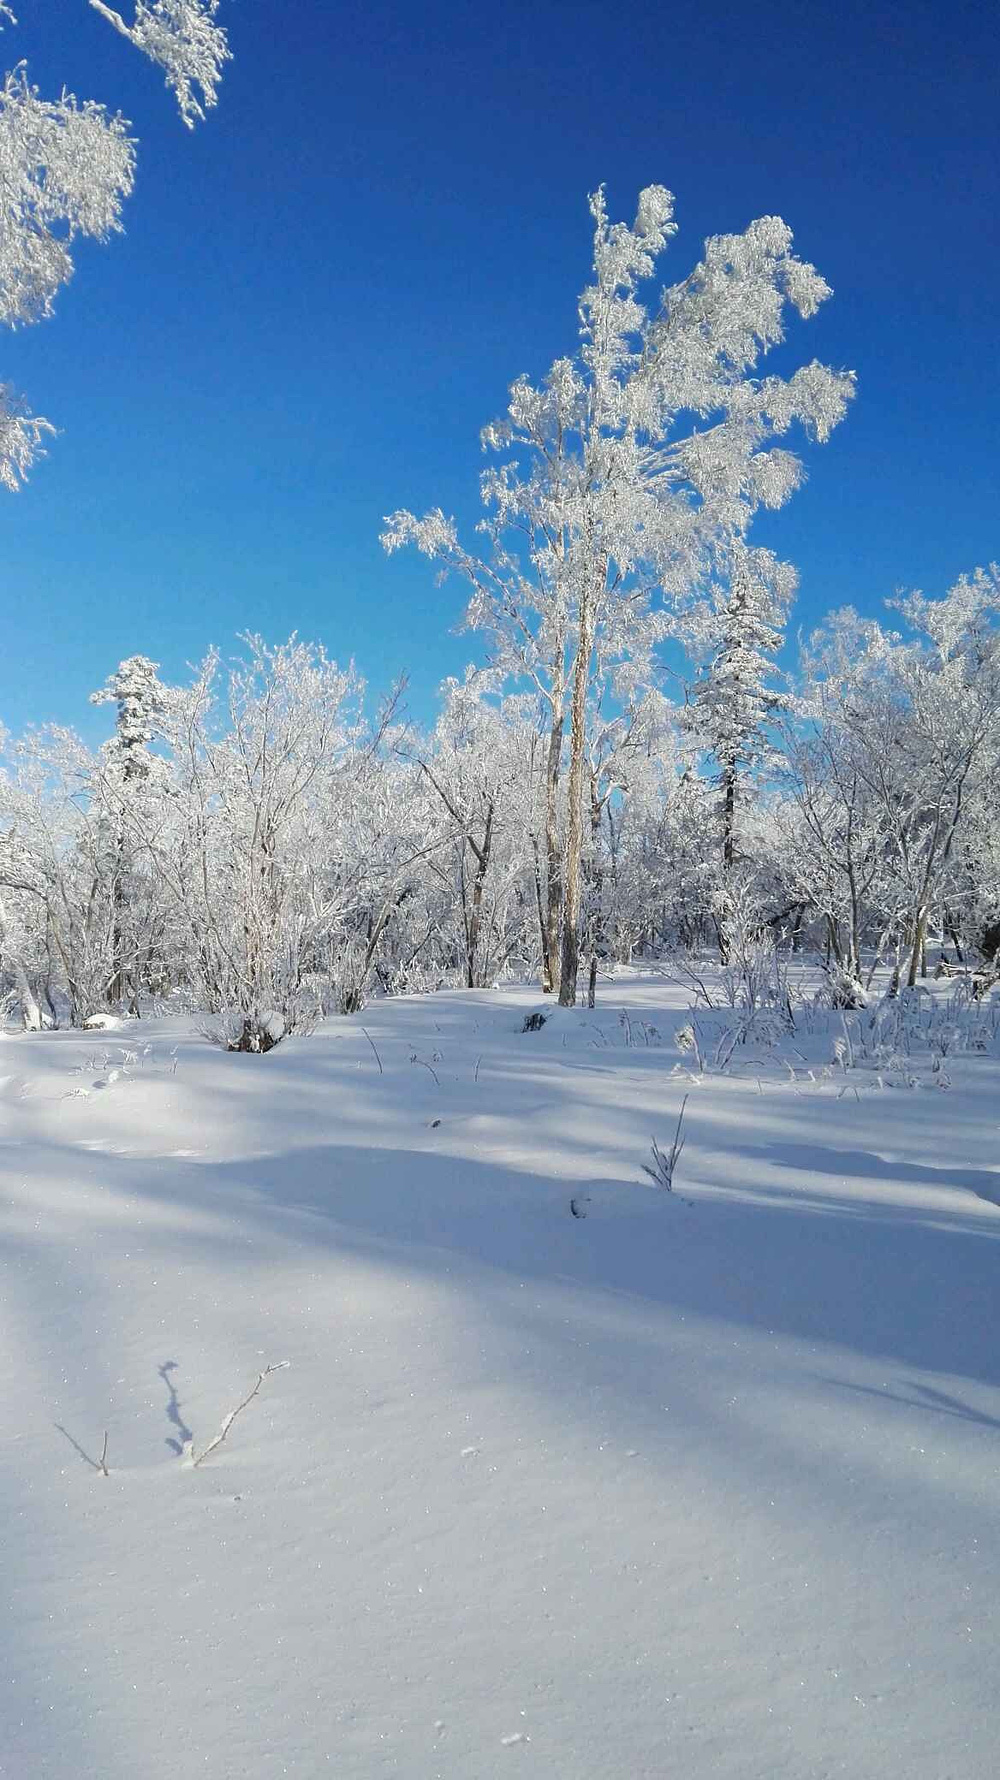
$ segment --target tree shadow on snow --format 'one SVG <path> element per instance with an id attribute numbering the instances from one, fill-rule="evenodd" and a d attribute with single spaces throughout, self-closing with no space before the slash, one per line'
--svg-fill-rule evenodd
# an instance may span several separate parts
<path id="1" fill-rule="evenodd" d="M 366 1381 L 373 1315 L 392 1315 L 394 1284 L 403 1310 L 410 1285 L 427 1284 L 451 1333 L 454 1389 L 469 1383 L 489 1416 L 484 1381 L 539 1400 L 542 1426 L 635 1445 L 676 1491 L 684 1478 L 753 1479 L 754 1489 L 793 1460 L 796 1478 L 810 1498 L 852 1512 L 849 1491 L 810 1422 L 796 1419 L 799 1401 L 816 1402 L 816 1385 L 883 1404 L 886 1421 L 907 1409 L 945 1418 L 956 1439 L 988 1440 L 1000 1424 L 1000 1377 L 996 1323 L 998 1225 L 984 1212 L 771 1189 L 764 1164 L 945 1187 L 957 1177 L 904 1164 L 873 1174 L 871 1155 L 788 1146 L 736 1154 L 741 1184 L 700 1192 L 693 1161 L 684 1199 L 610 1179 L 586 1181 L 589 1216 L 573 1218 L 569 1200 L 581 1183 L 443 1151 L 332 1143 L 285 1149 L 228 1162 L 88 1153 L 79 1192 L 55 1232 L 12 1187 L 12 1267 L 49 1247 L 63 1268 L 68 1252 L 86 1290 L 61 1292 L 66 1315 L 90 1327 L 104 1264 L 119 1266 L 123 1217 L 143 1223 L 156 1267 L 214 1272 L 229 1303 L 227 1339 L 236 1353 L 291 1333 L 300 1357 L 328 1384 L 330 1355 L 359 1355 L 340 1375 L 350 1390 Z M 941 1383 L 907 1378 L 896 1390 L 833 1375 L 837 1358 L 941 1376 Z M 38 1181 L 74 1179 L 81 1167 L 80 1149 L 39 1140 L 34 1158 Z M 166 1417 L 183 1442 L 188 1433 L 174 1374 L 185 1355 L 157 1368 L 167 1391 Z M 911 1469 L 897 1450 L 893 1459 L 911 1504 L 945 1486 Z M 379 1273 L 390 1289 L 358 1309 L 343 1287 L 367 1270 Z M 308 1447 L 310 1422 L 326 1402 L 297 1401 L 288 1438 Z M 282 1307 L 279 1318 L 260 1290 L 271 1268 Z M 65 1347 L 50 1357 L 55 1396 Z M 815 1348 L 824 1349 L 827 1377 L 815 1371 Z M 258 1283 L 252 1293 L 241 1289 L 251 1268 Z"/>
<path id="2" fill-rule="evenodd" d="M 905 1407 L 928 1410 L 993 1429 L 1000 1429 L 1000 1417 L 988 1415 L 968 1405 L 955 1395 L 915 1381 L 904 1381 L 904 1388 L 898 1391 L 873 1387 L 817 1374 L 818 1381 L 833 1388 L 867 1396 L 881 1402 L 893 1402 Z"/>
<path id="3" fill-rule="evenodd" d="M 572 1314 L 581 1321 L 614 1305 L 636 1317 L 694 1316 L 735 1329 L 831 1344 L 878 1361 L 1000 1386 L 1000 1347 L 995 1340 L 999 1227 L 979 1214 L 835 1195 L 774 1191 L 748 1166 L 740 1183 L 699 1192 L 697 1177 L 684 1182 L 683 1198 L 619 1181 L 586 1180 L 587 1218 L 572 1217 L 569 1203 L 581 1182 L 548 1178 L 487 1160 L 433 1152 L 331 1144 L 225 1162 L 102 1156 L 100 1185 L 85 1214 L 94 1242 L 120 1228 L 120 1212 L 107 1195 L 157 1204 L 157 1241 L 181 1259 L 211 1257 L 223 1275 L 266 1254 L 269 1242 L 306 1260 L 314 1249 L 358 1257 L 477 1293 L 484 1313 L 491 1284 L 508 1291 L 532 1284 L 579 1296 Z M 845 1161 L 870 1178 L 873 1159 L 865 1153 L 816 1151 L 794 1146 L 744 1152 L 737 1160 L 846 1173 Z M 880 1178 L 947 1186 L 957 1175 L 885 1163 Z M 58 1145 L 48 1145 L 39 1167 L 55 1173 L 70 1161 Z M 186 1434 L 172 1381 L 167 1376 L 169 1418 L 183 1440 Z"/>
<path id="4" fill-rule="evenodd" d="M 776 1143 L 764 1147 L 747 1147 L 742 1153 L 774 1166 L 843 1177 L 851 1176 L 865 1180 L 887 1182 L 897 1185 L 918 1185 L 939 1191 L 961 1188 L 1000 1208 L 1000 1170 L 974 1170 L 950 1163 L 920 1164 L 902 1158 L 886 1157 L 870 1150 L 849 1150 L 831 1146 L 814 1146 L 798 1142 Z"/>

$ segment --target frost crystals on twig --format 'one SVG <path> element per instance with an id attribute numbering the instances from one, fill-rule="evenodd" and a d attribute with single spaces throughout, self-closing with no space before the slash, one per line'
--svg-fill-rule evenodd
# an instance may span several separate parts
<path id="1" fill-rule="evenodd" d="M 283 1361 L 268 1366 L 260 1372 L 253 1387 L 247 1395 L 225 1418 L 219 1432 L 197 1457 L 191 1456 L 191 1465 L 196 1468 L 219 1446 L 224 1442 L 235 1419 L 248 1405 L 258 1393 L 265 1379 L 273 1373 L 289 1366 L 290 1362 Z"/>

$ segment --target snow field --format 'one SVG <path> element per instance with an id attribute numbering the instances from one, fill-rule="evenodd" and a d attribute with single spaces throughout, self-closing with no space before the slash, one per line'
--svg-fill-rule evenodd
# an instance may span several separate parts
<path id="1" fill-rule="evenodd" d="M 3 1776 L 262 1780 L 273 1775 L 535 1780 L 807 1780 L 905 1772 L 911 1780 L 985 1780 L 996 1772 L 995 1603 L 1000 1582 L 997 1062 L 987 1055 L 956 1059 L 948 1090 L 891 1088 L 831 1069 L 828 1038 L 793 1072 L 764 1058 L 700 1078 L 671 1040 L 689 996 L 657 980 L 614 983 L 595 1013 L 559 1013 L 537 1034 L 519 1031 L 538 994 L 478 991 L 379 1003 L 261 1057 L 216 1052 L 181 1021 L 0 1039 L 3 1292 Z M 640 1171 L 652 1136 L 668 1144 L 686 1092 L 686 1142 L 673 1195 L 657 1194 Z M 285 1360 L 202 1467 L 189 1465 L 265 1366 Z M 107 1429 L 109 1477 L 95 1468 Z"/>

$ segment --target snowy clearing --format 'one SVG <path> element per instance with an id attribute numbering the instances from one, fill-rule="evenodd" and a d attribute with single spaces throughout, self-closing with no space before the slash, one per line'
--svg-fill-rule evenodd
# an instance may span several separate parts
<path id="1" fill-rule="evenodd" d="M 536 1033 L 520 1029 L 541 998 L 527 989 L 385 1000 L 261 1056 L 220 1053 L 179 1019 L 0 1039 L 5 1294 L 3 1776 L 239 1780 L 320 1773 L 413 1780 L 775 1780 L 906 1773 L 908 1780 L 985 1780 L 996 1772 L 995 1602 L 1000 1591 L 1000 1375 L 996 1319 L 1000 1193 L 995 1055 L 961 1055 L 939 1085 L 923 1062 L 905 1079 L 835 1067 L 827 1034 L 799 1066 L 767 1061 L 699 1074 L 672 1036 L 689 1019 L 687 991 L 642 978 L 609 986 L 596 1012 L 560 1010 Z M 668 1150 L 685 1093 L 684 1146 L 670 1195 L 643 1175 L 652 1137 Z M 192 1465 L 264 1369 L 281 1363 L 202 1465 Z"/>

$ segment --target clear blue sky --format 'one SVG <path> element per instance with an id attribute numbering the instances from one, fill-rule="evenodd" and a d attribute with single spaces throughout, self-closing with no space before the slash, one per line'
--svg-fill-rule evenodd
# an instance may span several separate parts
<path id="1" fill-rule="evenodd" d="M 866 3 L 506 0 L 503 6 L 222 0 L 233 49 L 217 109 L 193 136 L 182 128 L 160 76 L 79 0 L 21 0 L 21 25 L 0 40 L 45 91 L 68 88 L 124 110 L 140 139 L 139 174 L 122 238 L 83 250 L 54 320 L 2 340 L 0 371 L 63 429 L 25 493 L 3 497 L 5 614 L 0 716 L 12 729 L 48 717 L 100 734 L 110 714 L 86 711 L 86 695 L 126 653 L 147 652 L 174 678 L 213 641 L 226 649 L 240 628 L 321 639 L 338 660 L 353 655 L 374 689 L 408 669 L 414 715 L 429 713 L 437 683 L 475 654 L 475 639 L 451 635 L 464 595 L 415 555 L 384 559 L 377 540 L 384 512 L 439 504 L 471 526 L 477 516 L 478 435 L 519 371 L 535 375 L 575 343 L 575 300 L 589 269 L 588 191 L 604 180 L 613 214 L 630 217 L 641 185 L 662 182 L 676 193 L 680 231 L 663 265 L 667 281 L 685 275 L 707 234 L 739 229 L 759 213 L 780 213 L 836 292 L 816 320 L 795 329 L 794 353 L 857 369 L 859 397 L 829 446 L 809 451 L 810 482 L 765 534 L 802 572 L 797 624 L 847 601 L 871 611 L 899 584 L 941 592 L 962 569 L 999 556 L 1000 32 L 992 3 Z"/>

